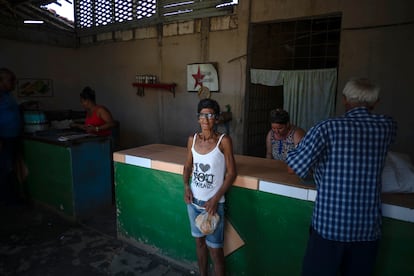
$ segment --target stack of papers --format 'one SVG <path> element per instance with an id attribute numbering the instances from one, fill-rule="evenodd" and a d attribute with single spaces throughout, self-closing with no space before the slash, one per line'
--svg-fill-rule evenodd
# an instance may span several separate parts
<path id="1" fill-rule="evenodd" d="M 96 136 L 92 134 L 84 133 L 86 134 L 75 134 L 63 136 L 58 137 L 58 141 L 67 141 L 76 139 L 81 138 L 93 136 Z"/>

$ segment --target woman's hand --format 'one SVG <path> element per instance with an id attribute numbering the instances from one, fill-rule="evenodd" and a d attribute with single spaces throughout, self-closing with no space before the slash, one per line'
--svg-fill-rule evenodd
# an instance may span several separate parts
<path id="1" fill-rule="evenodd" d="M 90 125 L 88 125 L 84 127 L 85 131 L 88 133 L 96 133 L 97 131 L 96 126 Z"/>
<path id="2" fill-rule="evenodd" d="M 214 215 L 217 212 L 218 200 L 217 200 L 213 197 L 207 201 L 203 207 L 205 207 L 206 213 L 207 211 L 210 215 Z"/>
<path id="3" fill-rule="evenodd" d="M 72 128 L 81 128 L 81 125 L 76 123 L 71 123 L 69 126 Z"/>
<path id="4" fill-rule="evenodd" d="M 71 123 L 70 126 L 72 128 L 78 128 L 86 131 L 87 130 L 87 126 L 83 125 L 85 124 Z"/>
<path id="5" fill-rule="evenodd" d="M 193 195 L 191 189 L 189 185 L 185 185 L 184 200 L 186 204 L 191 204 L 193 200 Z"/>

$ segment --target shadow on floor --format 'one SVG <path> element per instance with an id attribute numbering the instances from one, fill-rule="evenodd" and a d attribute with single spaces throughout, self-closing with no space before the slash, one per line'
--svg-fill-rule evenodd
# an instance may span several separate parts
<path id="1" fill-rule="evenodd" d="M 189 269 L 167 261 L 128 244 L 116 238 L 116 226 L 115 207 L 96 215 L 91 220 L 75 223 L 67 220 L 39 206 L 10 206 L 8 207 L 0 207 L 0 214 L 3 220 L 0 230 L 0 275 L 37 275 L 41 276 L 54 275 L 64 276 L 69 275 L 85 276 L 104 275 L 150 275 L 157 276 L 164 275 L 168 276 L 179 275 L 197 275 L 195 271 Z"/>

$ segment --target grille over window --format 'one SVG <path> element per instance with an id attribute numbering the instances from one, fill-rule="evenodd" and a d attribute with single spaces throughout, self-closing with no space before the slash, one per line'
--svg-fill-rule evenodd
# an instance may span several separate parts
<path id="1" fill-rule="evenodd" d="M 168 21 L 183 19 L 190 19 L 222 15 L 232 12 L 232 6 L 238 3 L 233 0 L 143 0 L 75 0 L 76 28 L 90 28 L 108 25 L 110 24 L 135 21 L 139 22 L 145 20 L 151 22 L 158 23 Z"/>
<path id="2" fill-rule="evenodd" d="M 149 17 L 150 17 L 155 14 L 156 14 L 156 0 L 139 0 L 136 9 L 137 16 L 135 17 L 138 19 Z"/>

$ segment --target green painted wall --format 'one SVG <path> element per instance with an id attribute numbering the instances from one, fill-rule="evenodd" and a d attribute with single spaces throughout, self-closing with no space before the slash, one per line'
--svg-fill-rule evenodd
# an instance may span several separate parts
<path id="1" fill-rule="evenodd" d="M 29 172 L 27 180 L 24 187 L 30 198 L 51 206 L 67 215 L 74 216 L 72 181 L 72 172 L 70 151 L 66 148 L 61 146 L 29 140 L 24 140 L 24 156 Z"/>
<path id="2" fill-rule="evenodd" d="M 228 218 L 239 233 L 246 244 L 241 248 L 226 258 L 226 262 L 228 275 L 240 275 L 244 273 L 246 275 L 299 275 L 303 252 L 301 251 L 306 245 L 311 212 L 312 212 L 312 202 L 299 200 L 263 192 L 246 189 L 237 187 L 233 187 L 227 195 L 228 207 L 227 212 Z"/>
<path id="3" fill-rule="evenodd" d="M 183 196 L 183 192 L 182 179 L 181 175 L 168 173 L 119 163 L 115 163 L 115 188 L 118 219 L 118 235 L 158 248 L 160 254 L 172 257 L 187 262 L 195 261 L 196 257 L 194 249 L 194 243 L 189 230 L 189 222 Z"/>
<path id="4" fill-rule="evenodd" d="M 229 220 L 245 242 L 244 246 L 226 257 L 226 267 L 227 275 L 300 275 L 302 259 L 308 238 L 308 231 L 314 202 L 304 201 L 253 190 L 236 187 L 232 187 L 227 195 L 226 213 Z M 170 173 L 115 162 L 116 199 L 118 211 L 118 232 L 121 237 L 133 243 L 138 242 L 155 247 L 159 253 L 181 262 L 195 265 L 196 261 L 195 245 L 190 233 L 189 224 L 183 196 L 182 175 Z M 384 233 L 376 270 L 376 275 L 414 275 L 414 267 L 411 263 L 414 259 L 414 224 L 390 219 L 384 219 Z"/>
<path id="5" fill-rule="evenodd" d="M 401 276 L 410 276 L 414 275 L 414 223 L 411 223 L 387 218 L 383 218 L 383 232 L 376 266 L 375 275 L 394 276 L 396 275 Z"/>
<path id="6" fill-rule="evenodd" d="M 112 205 L 112 163 L 110 145 L 110 139 L 93 140 L 73 143 L 68 145 L 58 145 L 35 140 L 28 139 L 24 141 L 24 156 L 29 172 L 28 177 L 22 188 L 30 199 L 48 206 L 74 219 L 87 218 L 91 216 L 98 210 Z"/>

